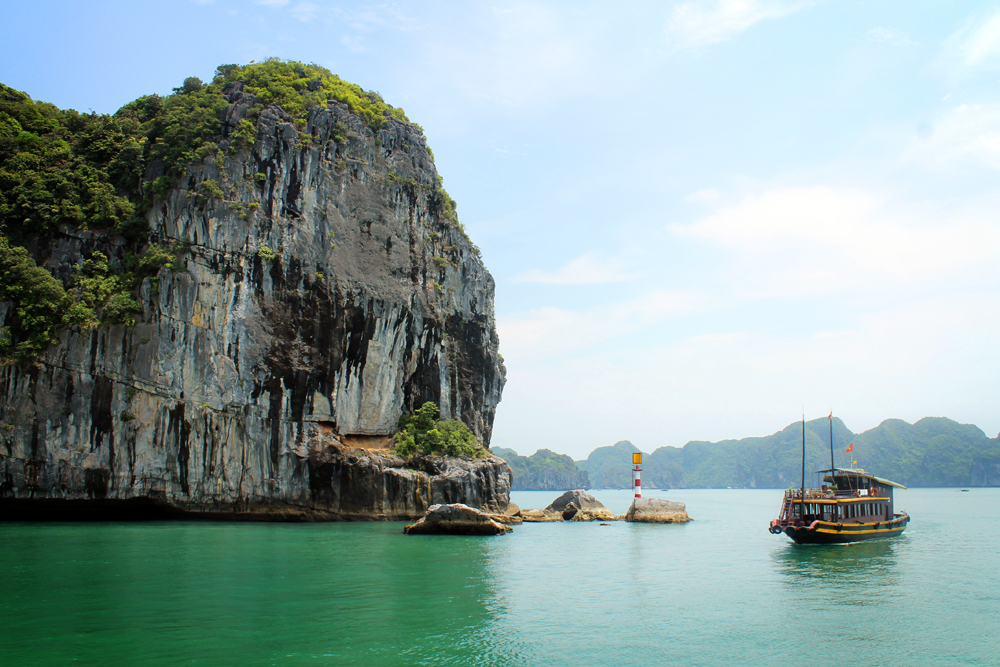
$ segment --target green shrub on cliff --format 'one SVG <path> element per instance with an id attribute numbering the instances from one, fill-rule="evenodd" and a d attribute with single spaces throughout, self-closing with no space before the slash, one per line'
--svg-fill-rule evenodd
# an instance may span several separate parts
<path id="1" fill-rule="evenodd" d="M 43 267 L 39 267 L 23 247 L 11 247 L 7 239 L 0 236 L 0 301 L 8 301 L 13 303 L 12 324 L 0 333 L 0 356 L 30 357 L 44 350 L 56 338 L 60 328 L 75 324 L 87 326 L 97 324 L 93 310 L 85 305 L 76 301 L 67 293 L 62 284 Z"/>
<path id="2" fill-rule="evenodd" d="M 415 413 L 401 416 L 399 425 L 401 430 L 394 436 L 394 448 L 400 455 L 408 457 L 418 454 L 440 456 L 470 456 L 477 457 L 486 455 L 486 451 L 479 447 L 474 435 L 463 422 L 456 420 L 436 420 L 439 413 L 438 407 L 432 402 L 425 402 Z"/>

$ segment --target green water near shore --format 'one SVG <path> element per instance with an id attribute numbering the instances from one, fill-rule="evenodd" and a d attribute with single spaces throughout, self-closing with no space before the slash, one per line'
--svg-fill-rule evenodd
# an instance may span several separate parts
<path id="1" fill-rule="evenodd" d="M 868 665 L 995 664 L 1000 642 L 999 489 L 918 489 L 899 493 L 896 504 L 914 517 L 903 537 L 845 546 L 798 546 L 765 530 L 778 507 L 781 491 L 747 490 L 646 492 L 684 501 L 695 522 L 682 526 L 568 523 L 523 525 L 507 536 L 488 538 L 403 536 L 400 523 L 311 524 L 144 523 L 130 524 L 0 524 L 0 664 L 7 665 L 728 665 L 847 661 Z M 544 507 L 558 493 L 518 492 L 513 497 L 523 507 Z M 615 512 L 625 512 L 628 491 L 594 492 Z"/>

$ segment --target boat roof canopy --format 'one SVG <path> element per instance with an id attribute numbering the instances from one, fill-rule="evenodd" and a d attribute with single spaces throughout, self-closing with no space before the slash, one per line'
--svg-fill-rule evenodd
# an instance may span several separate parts
<path id="1" fill-rule="evenodd" d="M 865 472 L 863 469 L 846 468 L 834 468 L 816 471 L 817 474 L 823 473 L 828 475 L 822 481 L 833 481 L 834 478 L 839 477 L 868 478 L 881 484 L 907 490 L 906 486 L 891 481 Z"/>

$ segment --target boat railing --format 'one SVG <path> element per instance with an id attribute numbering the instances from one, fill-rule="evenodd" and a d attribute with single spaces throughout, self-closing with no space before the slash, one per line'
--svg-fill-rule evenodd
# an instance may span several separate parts
<path id="1" fill-rule="evenodd" d="M 856 498 L 862 495 L 861 491 L 856 489 L 845 490 L 835 489 L 811 489 L 805 489 L 805 498 L 807 501 L 812 500 L 830 500 L 850 498 Z M 801 500 L 803 496 L 802 489 L 790 489 L 785 491 L 785 498 L 793 500 Z"/>

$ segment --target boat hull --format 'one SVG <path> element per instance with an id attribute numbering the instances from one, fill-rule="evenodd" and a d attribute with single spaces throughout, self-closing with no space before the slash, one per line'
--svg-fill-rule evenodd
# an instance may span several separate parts
<path id="1" fill-rule="evenodd" d="M 902 533 L 910 519 L 908 515 L 896 515 L 892 521 L 871 523 L 836 523 L 816 521 L 807 526 L 776 526 L 790 538 L 798 544 L 834 544 L 858 542 L 868 540 L 895 536 Z"/>

